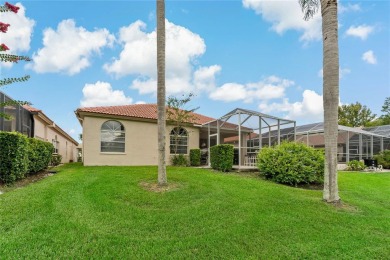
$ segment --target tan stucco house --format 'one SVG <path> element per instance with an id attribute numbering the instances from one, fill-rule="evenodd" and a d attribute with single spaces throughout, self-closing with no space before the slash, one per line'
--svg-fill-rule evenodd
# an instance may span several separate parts
<path id="1" fill-rule="evenodd" d="M 62 163 L 75 162 L 77 161 L 77 150 L 78 142 L 75 140 L 53 121 L 40 110 L 30 106 L 26 105 L 22 107 L 30 112 L 32 116 L 33 127 L 32 132 L 32 137 L 45 141 L 53 143 L 54 149 L 54 153 L 62 156 Z"/>
<path id="2" fill-rule="evenodd" d="M 157 165 L 158 161 L 157 134 L 157 108 L 156 104 L 137 104 L 133 105 L 99 107 L 88 107 L 76 109 L 75 113 L 83 128 L 83 159 L 84 165 Z M 206 153 L 209 148 L 225 138 L 237 135 L 237 125 L 226 122 L 217 131 L 215 126 L 211 125 L 205 126 L 210 122 L 215 122 L 214 118 L 195 113 L 193 113 L 193 120 L 181 127 L 176 126 L 167 121 L 166 132 L 166 152 L 167 164 L 171 163 L 170 157 L 177 154 L 189 155 L 191 149 L 199 148 Z M 216 138 L 217 132 L 221 139 Z"/>
<path id="3" fill-rule="evenodd" d="M 75 113 L 83 128 L 83 159 L 84 165 L 157 165 L 158 160 L 157 137 L 157 108 L 156 104 L 136 104 L 134 105 L 80 108 Z M 175 141 L 172 137 L 173 131 L 177 131 L 179 138 L 177 139 L 177 149 L 176 154 L 181 154 L 188 155 L 190 149 L 196 148 L 200 147 L 201 142 L 206 143 L 207 136 L 202 136 L 201 125 L 214 119 L 193 112 L 195 120 L 195 122 L 185 124 L 185 126 L 178 128 L 168 123 L 166 129 L 166 158 L 170 158 L 170 155 L 175 153 L 172 146 Z M 171 160 L 167 160 L 168 165 Z"/>

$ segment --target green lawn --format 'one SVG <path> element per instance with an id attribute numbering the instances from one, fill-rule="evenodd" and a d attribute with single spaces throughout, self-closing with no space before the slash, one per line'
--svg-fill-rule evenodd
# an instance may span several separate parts
<path id="1" fill-rule="evenodd" d="M 168 168 L 168 180 L 181 184 L 179 189 L 163 193 L 156 193 L 144 190 L 139 182 L 156 180 L 157 167 L 82 167 L 78 163 L 62 166 L 58 174 L 23 188 L 15 189 L 0 195 L 0 259 L 51 258 L 79 258 L 146 259 L 184 258 L 265 259 L 287 258 L 293 259 L 390 259 L 390 173 L 339 173 L 340 196 L 349 207 L 336 208 L 321 201 L 322 192 L 288 187 L 272 183 L 261 178 L 218 173 L 209 170 L 188 168 Z"/>

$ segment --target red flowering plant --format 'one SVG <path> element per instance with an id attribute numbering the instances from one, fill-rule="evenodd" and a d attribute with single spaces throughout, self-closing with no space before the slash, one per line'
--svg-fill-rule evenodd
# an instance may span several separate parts
<path id="1" fill-rule="evenodd" d="M 0 62 L 11 62 L 16 63 L 21 60 L 30 61 L 30 58 L 26 56 L 12 55 L 14 54 L 2 53 L 11 50 L 6 44 L 2 43 L 0 45 Z M 20 77 L 6 78 L 0 79 L 0 87 L 17 82 L 22 82 L 28 80 L 30 76 L 26 75 L 27 76 Z M 2 6 L 0 6 L 0 13 L 6 12 L 10 12 L 17 13 L 20 7 L 11 4 L 7 2 Z M 12 106 L 17 105 L 29 104 L 28 102 L 20 101 L 9 101 L 5 102 L 0 102 L 0 107 Z M 6 33 L 10 24 L 4 23 L 0 21 L 0 33 Z M 0 111 L 0 117 L 10 119 L 12 117 Z"/>

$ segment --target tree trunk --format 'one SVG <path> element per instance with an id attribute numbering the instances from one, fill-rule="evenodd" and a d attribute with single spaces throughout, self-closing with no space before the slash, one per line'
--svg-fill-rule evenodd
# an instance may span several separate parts
<path id="1" fill-rule="evenodd" d="M 328 202 L 337 202 L 340 200 L 338 192 L 337 173 L 337 148 L 338 126 L 338 114 L 339 92 L 339 61 L 338 38 L 337 0 L 321 0 L 322 25 L 323 45 L 323 94 L 324 116 L 325 157 L 325 167 L 324 186 L 323 199 Z"/>
<path id="2" fill-rule="evenodd" d="M 158 184 L 162 186 L 163 185 L 167 185 L 166 164 L 165 159 L 166 133 L 165 91 L 165 0 L 157 0 L 156 4 L 157 20 L 157 87 L 157 98 L 158 130 Z"/>

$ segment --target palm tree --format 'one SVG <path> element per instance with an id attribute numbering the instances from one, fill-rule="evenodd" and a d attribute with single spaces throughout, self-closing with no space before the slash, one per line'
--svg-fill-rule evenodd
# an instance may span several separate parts
<path id="1" fill-rule="evenodd" d="M 339 63 L 338 32 L 337 0 L 298 0 L 304 14 L 304 19 L 308 21 L 319 10 L 319 4 L 321 8 L 322 22 L 323 56 L 323 96 L 324 118 L 325 157 L 325 164 L 324 185 L 323 200 L 334 203 L 340 201 L 338 192 L 337 173 L 337 148 L 338 126 L 339 81 Z"/>
<path id="2" fill-rule="evenodd" d="M 165 158 L 166 130 L 165 102 L 165 0 L 156 0 L 157 24 L 157 89 L 157 98 L 158 130 L 158 185 L 162 186 L 167 185 L 166 165 Z"/>

